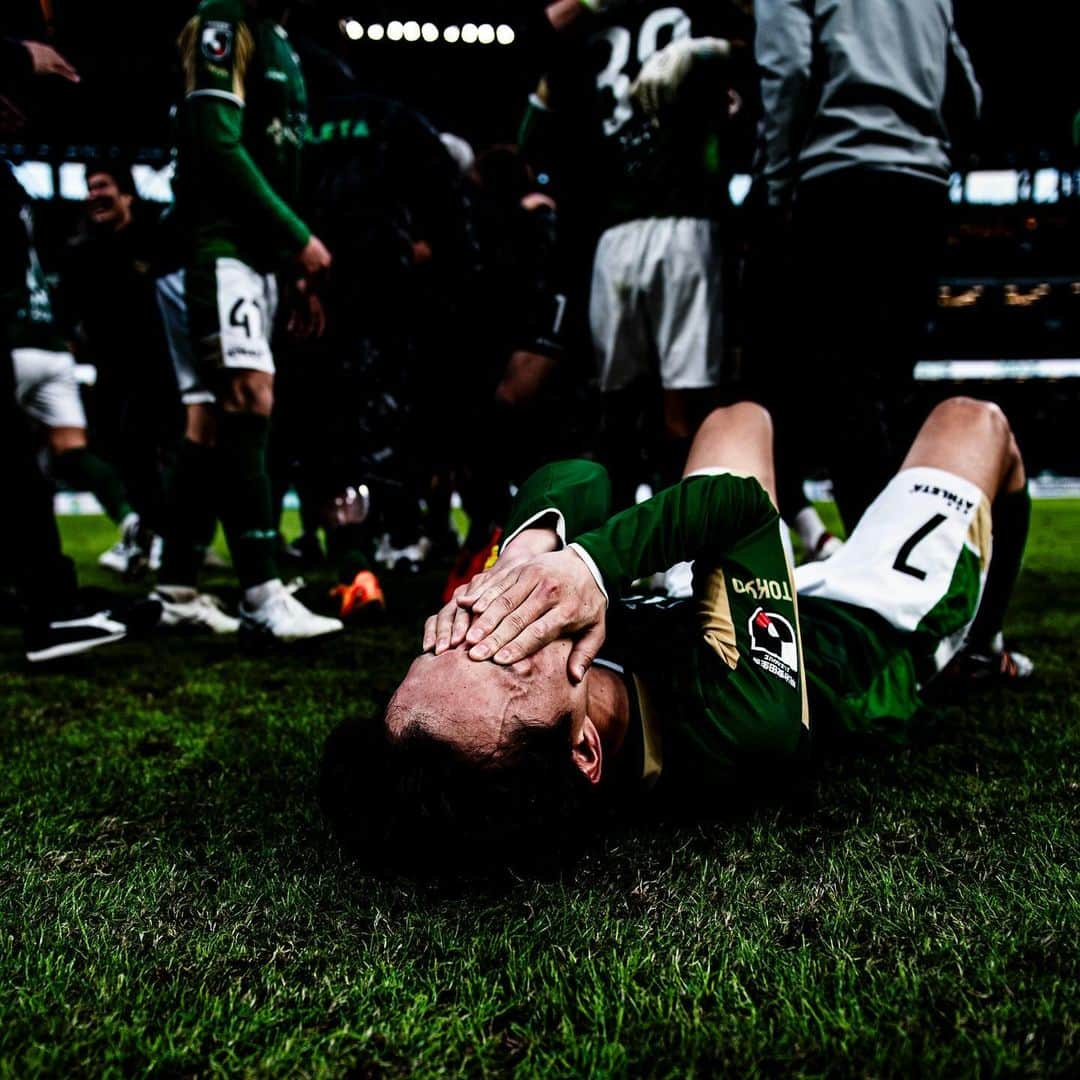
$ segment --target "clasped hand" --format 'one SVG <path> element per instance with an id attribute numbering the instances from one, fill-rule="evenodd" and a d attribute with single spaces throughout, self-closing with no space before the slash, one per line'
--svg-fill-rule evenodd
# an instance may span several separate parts
<path id="1" fill-rule="evenodd" d="M 570 680 L 580 683 L 604 641 L 606 600 L 584 561 L 570 548 L 559 551 L 516 558 L 510 553 L 500 558 L 491 569 L 477 575 L 467 585 L 459 586 L 450 602 L 424 623 L 423 649 L 437 654 L 465 643 L 469 646 L 469 657 L 475 660 L 491 659 L 504 666 L 533 655 L 549 642 L 568 635 L 575 641 L 567 662 Z"/>

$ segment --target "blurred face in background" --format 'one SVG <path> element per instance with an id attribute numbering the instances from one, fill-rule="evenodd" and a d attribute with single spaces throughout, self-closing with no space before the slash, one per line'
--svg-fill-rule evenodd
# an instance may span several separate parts
<path id="1" fill-rule="evenodd" d="M 88 196 L 87 205 L 89 218 L 95 226 L 120 230 L 130 223 L 133 197 L 121 191 L 114 178 L 109 173 L 99 172 L 87 176 Z"/>

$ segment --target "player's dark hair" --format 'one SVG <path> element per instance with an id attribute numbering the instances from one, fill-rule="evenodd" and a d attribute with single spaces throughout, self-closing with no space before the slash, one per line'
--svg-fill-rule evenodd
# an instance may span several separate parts
<path id="1" fill-rule="evenodd" d="M 505 739 L 495 755 L 467 755 L 417 725 L 396 739 L 388 737 L 382 717 L 345 722 L 330 735 L 325 747 L 320 788 L 322 805 L 344 847 L 368 861 L 415 873 L 438 875 L 484 871 L 500 867 L 549 869 L 573 859 L 587 835 L 599 793 L 575 765 L 570 754 L 570 714 L 552 726 L 521 723 Z"/>
<path id="2" fill-rule="evenodd" d="M 130 164 L 126 161 L 97 158 L 86 162 L 85 173 L 87 182 L 95 175 L 108 175 L 114 182 L 121 193 L 137 197 L 137 192 L 133 178 Z"/>

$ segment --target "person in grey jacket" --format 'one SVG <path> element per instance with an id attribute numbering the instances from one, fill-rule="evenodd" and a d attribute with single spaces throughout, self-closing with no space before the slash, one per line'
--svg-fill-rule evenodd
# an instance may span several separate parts
<path id="1" fill-rule="evenodd" d="M 763 178 L 771 214 L 791 226 L 795 270 L 792 301 L 797 317 L 797 355 L 789 358 L 788 384 L 805 424 L 800 445 L 820 445 L 848 531 L 895 468 L 908 434 L 903 419 L 924 323 L 931 308 L 944 232 L 948 179 L 957 142 L 971 136 L 982 96 L 967 53 L 955 31 L 952 0 L 756 0 L 755 52 L 760 71 L 763 112 Z"/>

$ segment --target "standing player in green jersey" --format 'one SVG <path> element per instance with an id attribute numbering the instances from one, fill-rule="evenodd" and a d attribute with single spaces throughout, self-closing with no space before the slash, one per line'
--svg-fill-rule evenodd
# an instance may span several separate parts
<path id="1" fill-rule="evenodd" d="M 611 796 L 655 786 L 716 806 L 737 791 L 790 781 L 804 771 L 812 732 L 828 727 L 900 737 L 921 705 L 920 691 L 970 637 L 999 626 L 1021 561 L 1028 504 L 1024 467 L 1007 421 L 996 405 L 954 398 L 932 411 L 902 465 L 837 556 L 791 573 L 775 503 L 771 421 L 763 408 L 745 403 L 711 413 L 694 440 L 683 481 L 637 506 L 610 517 L 610 486 L 603 469 L 589 462 L 559 462 L 536 473 L 520 490 L 499 560 L 426 623 L 423 648 L 380 720 L 352 729 L 367 732 L 363 756 L 352 751 L 348 728 L 331 740 L 324 779 L 325 800 L 344 831 L 377 829 L 380 815 L 391 815 L 409 845 L 523 828 L 536 839 L 566 838 L 586 828 Z M 694 559 L 694 597 L 689 601 L 622 599 L 634 580 L 681 559 Z M 1001 541 L 990 569 L 991 519 Z M 1012 660 L 1003 652 L 996 659 L 1005 675 Z"/>
<path id="2" fill-rule="evenodd" d="M 166 540 L 157 598 L 163 602 L 165 625 L 202 624 L 223 632 L 237 627 L 195 590 L 204 548 L 208 504 L 217 504 L 243 593 L 239 627 L 250 634 L 286 641 L 315 637 L 341 630 L 341 622 L 312 614 L 280 582 L 275 559 L 277 532 L 266 458 L 275 377 L 271 342 L 278 297 L 277 273 L 289 272 L 303 302 L 317 307 L 314 288 L 332 260 L 328 251 L 290 207 L 299 194 L 301 152 L 307 130 L 307 98 L 299 61 L 280 22 L 284 5 L 263 0 L 204 0 L 179 39 L 187 91 L 181 115 L 176 186 L 177 213 L 189 236 L 183 295 L 191 350 L 172 349 L 188 420 L 173 486 L 173 519 Z"/>

